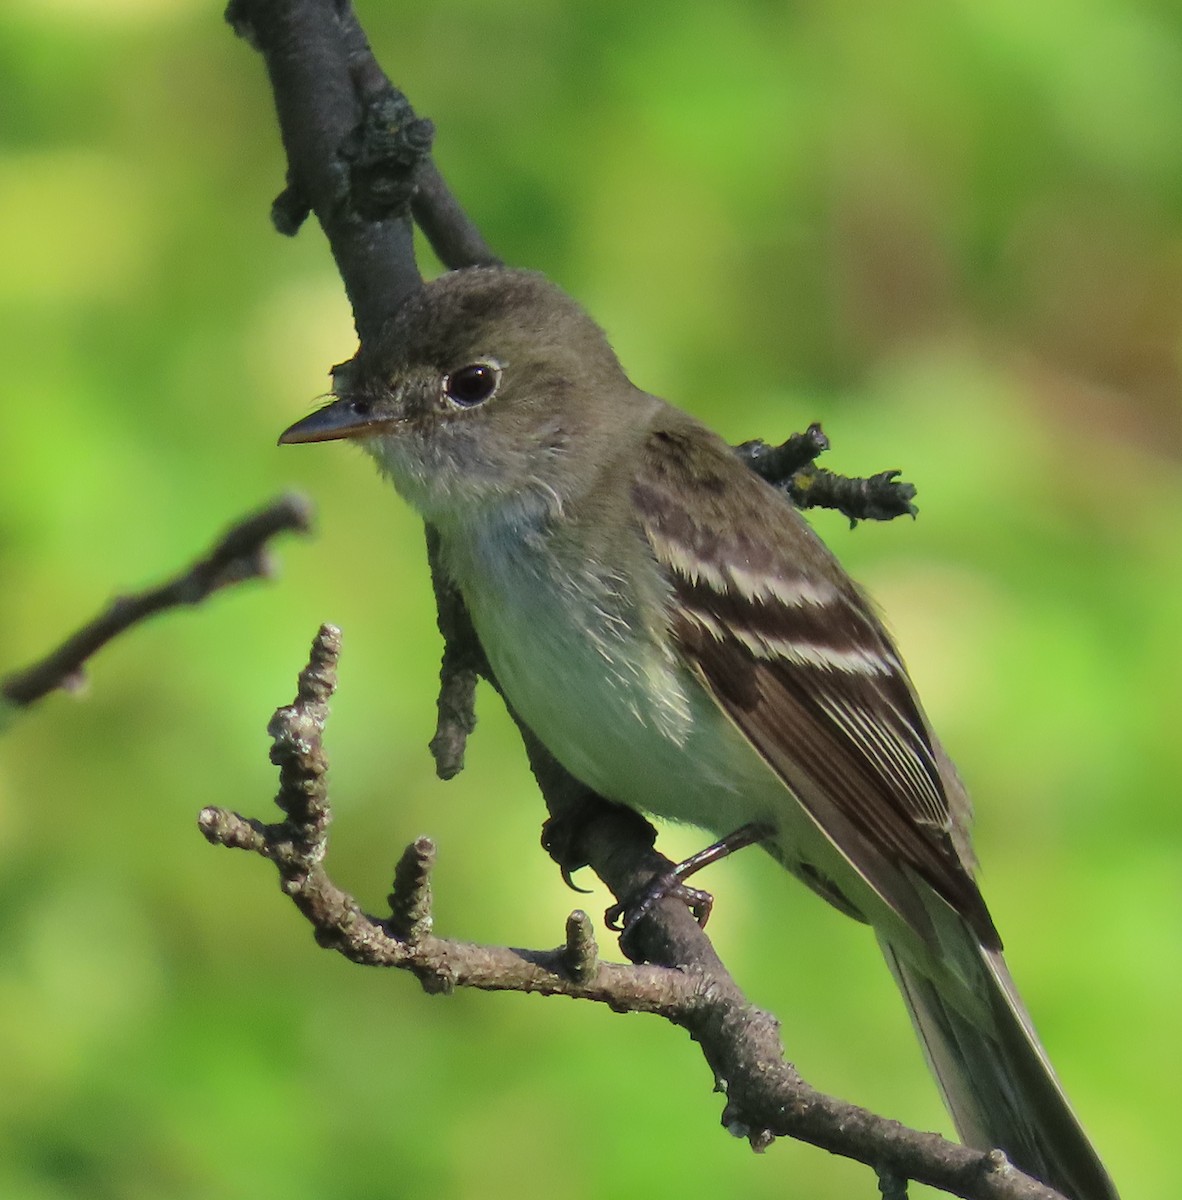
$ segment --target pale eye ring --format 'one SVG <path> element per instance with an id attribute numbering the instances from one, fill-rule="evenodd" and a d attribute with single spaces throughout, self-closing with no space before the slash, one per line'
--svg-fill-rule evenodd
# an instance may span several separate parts
<path id="1" fill-rule="evenodd" d="M 500 365 L 492 361 L 482 360 L 459 368 L 445 376 L 443 382 L 443 391 L 448 400 L 459 408 L 473 408 L 486 402 L 494 396 L 499 386 L 502 374 Z"/>

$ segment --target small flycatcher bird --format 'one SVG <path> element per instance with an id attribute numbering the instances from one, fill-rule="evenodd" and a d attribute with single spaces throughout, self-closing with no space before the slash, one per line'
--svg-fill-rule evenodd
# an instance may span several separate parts
<path id="1" fill-rule="evenodd" d="M 787 498 L 745 466 L 726 443 L 690 416 L 632 385 L 597 324 L 569 297 L 536 273 L 478 267 L 442 276 L 411 298 L 382 335 L 338 375 L 335 401 L 285 431 L 282 444 L 353 438 L 438 533 L 444 568 L 462 595 L 490 664 L 514 709 L 569 772 L 607 799 L 725 836 L 747 825 L 768 830 L 763 845 L 780 863 L 841 910 L 873 926 L 960 1135 L 971 1147 L 1002 1149 L 1016 1165 L 1075 1200 L 1116 1200 L 1116 1191 L 1063 1094 L 1001 956 L 1001 941 L 973 877 L 968 798 L 921 707 L 898 653 L 870 604 Z"/>

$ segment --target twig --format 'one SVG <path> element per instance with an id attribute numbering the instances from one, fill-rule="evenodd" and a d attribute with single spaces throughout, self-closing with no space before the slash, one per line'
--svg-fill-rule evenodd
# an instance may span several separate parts
<path id="1" fill-rule="evenodd" d="M 847 477 L 816 466 L 815 460 L 831 446 L 819 423 L 814 423 L 802 434 L 794 434 L 783 444 L 773 447 L 760 440 L 747 441 L 736 447 L 736 454 L 761 477 L 783 490 L 798 508 L 824 507 L 842 512 L 854 527 L 859 520 L 890 520 L 903 515 L 916 516 L 919 511 L 913 503 L 916 492 L 915 485 L 898 480 L 898 470 L 880 472 L 868 478 Z"/>
<path id="2" fill-rule="evenodd" d="M 427 553 L 436 602 L 438 627 L 444 641 L 437 706 L 437 725 L 430 746 L 439 779 L 451 779 L 462 769 L 467 738 L 475 727 L 475 692 L 478 676 L 491 677 L 491 670 L 458 590 L 450 583 L 439 561 L 439 540 L 435 530 L 429 524 L 426 528 Z"/>
<path id="3" fill-rule="evenodd" d="M 298 495 L 285 495 L 231 527 L 205 557 L 171 580 L 145 591 L 116 597 L 107 608 L 39 662 L 0 680 L 0 695 L 13 706 L 26 707 L 56 689 L 77 690 L 83 683 L 83 665 L 108 642 L 149 617 L 174 607 L 199 604 L 217 590 L 253 578 L 264 578 L 273 574 L 273 563 L 267 551 L 267 542 L 284 531 L 308 532 L 312 518 L 309 501 Z"/>
<path id="4" fill-rule="evenodd" d="M 443 179 L 435 163 L 424 152 L 415 172 L 410 204 L 414 221 L 424 233 L 441 263 L 450 269 L 500 264 L 499 260 Z M 374 57 L 367 38 L 351 8 L 345 4 L 338 15 L 347 47 L 352 78 L 360 102 L 368 114 L 377 111 L 403 111 L 413 115 L 409 101 L 389 80 Z M 365 158 L 375 163 L 392 158 L 397 172 L 399 147 L 395 143 L 392 156 L 388 148 L 384 155 L 372 139 L 364 151 Z M 380 134 L 380 123 L 370 120 L 365 123 Z"/>
<path id="5" fill-rule="evenodd" d="M 914 518 L 919 510 L 912 502 L 916 493 L 915 485 L 897 479 L 901 472 L 897 470 L 883 471 L 869 477 L 854 477 L 841 475 L 822 468 L 806 467 L 796 473 L 784 486 L 796 506 L 802 509 L 822 507 L 839 511 L 849 518 L 851 529 L 861 520 L 883 521 L 906 515 Z"/>
<path id="6" fill-rule="evenodd" d="M 388 917 L 366 915 L 355 899 L 334 884 L 324 868 L 331 812 L 325 781 L 328 767 L 322 741 L 340 648 L 340 632 L 327 624 L 318 632 L 294 702 L 277 710 L 268 727 L 273 742 L 272 759 L 280 768 L 280 788 L 276 801 L 286 817 L 271 825 L 216 807 L 204 809 L 198 827 L 211 843 L 253 851 L 275 863 L 283 889 L 313 926 L 318 943 L 360 964 L 411 970 L 428 992 L 450 992 L 459 987 L 558 995 L 604 1003 L 614 1010 L 655 1014 L 685 1029 L 700 1046 L 726 1101 L 721 1121 L 730 1131 L 762 1151 L 778 1136 L 791 1136 L 869 1165 L 897 1190 L 897 1180 L 915 1179 L 969 1200 L 1061 1200 L 1057 1193 L 1017 1172 L 998 1152 L 983 1154 L 929 1133 L 915 1131 L 813 1089 L 784 1058 L 777 1022 L 750 1003 L 712 952 L 690 967 L 609 963 L 599 958 L 590 921 L 579 911 L 569 917 L 563 945 L 551 950 L 528 950 L 436 937 L 432 932 L 430 877 L 436 847 L 424 837 L 407 847 L 396 870 Z M 674 902 L 693 930 L 697 924 Z"/>

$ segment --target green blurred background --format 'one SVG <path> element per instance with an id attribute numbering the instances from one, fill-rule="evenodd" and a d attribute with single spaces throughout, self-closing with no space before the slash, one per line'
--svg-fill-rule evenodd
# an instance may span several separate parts
<path id="1" fill-rule="evenodd" d="M 4 364 L 0 515 L 0 671 L 25 664 L 120 588 L 146 584 L 186 562 L 235 516 L 294 484 L 319 505 L 319 536 L 282 546 L 283 575 L 140 629 L 97 660 L 85 700 L 54 696 L 10 728 L 0 747 L 0 1196 L 57 1199 L 705 1196 L 842 1198 L 875 1194 L 866 1171 L 788 1142 L 759 1157 L 721 1131 L 707 1070 L 684 1034 L 656 1021 L 519 995 L 425 998 L 410 977 L 363 970 L 318 949 L 263 862 L 206 846 L 193 818 L 209 802 L 268 817 L 275 784 L 264 733 L 322 619 L 343 626 L 346 655 L 329 735 L 336 813 L 331 868 L 368 906 L 379 906 L 400 847 L 422 831 L 439 839 L 437 930 L 447 935 L 521 945 L 553 945 L 575 900 L 536 843 L 542 810 L 509 722 L 486 693 L 463 777 L 437 783 L 428 754 L 438 653 L 419 525 L 356 452 L 339 446 L 276 449 L 278 430 L 308 410 L 354 342 L 348 310 L 318 229 L 287 242 L 267 222 L 284 171 L 261 62 L 224 27 L 213 0 L 5 0 L 0 9 L 0 355 Z M 383 62 L 438 128 L 438 162 L 506 259 L 549 271 L 602 319 L 637 381 L 705 417 L 730 438 L 779 438 L 820 418 L 835 445 L 826 465 L 854 474 L 899 466 L 920 488 L 921 519 L 849 531 L 834 513 L 814 522 L 886 609 L 932 715 L 976 796 L 983 882 L 1018 979 L 1074 1101 L 1128 1198 L 1174 1195 L 1182 1047 L 1182 871 L 1179 830 L 1182 571 L 1182 13 L 1168 0 L 903 0 L 879 4 L 476 0 L 359 6 Z M 751 997 L 780 1015 L 789 1052 L 817 1085 L 927 1129 L 948 1125 L 869 934 L 820 904 L 755 852 L 710 871 L 716 944 Z M 701 835 L 673 830 L 661 842 L 673 855 L 700 847 Z"/>

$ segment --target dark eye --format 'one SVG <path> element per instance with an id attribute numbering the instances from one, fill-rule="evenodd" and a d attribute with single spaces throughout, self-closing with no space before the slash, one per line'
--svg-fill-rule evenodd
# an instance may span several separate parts
<path id="1" fill-rule="evenodd" d="M 443 386 L 445 395 L 455 404 L 461 407 L 474 407 L 487 401 L 495 394 L 501 377 L 500 367 L 491 362 L 479 362 L 459 368 L 445 377 Z"/>

